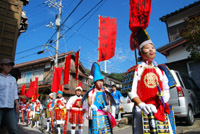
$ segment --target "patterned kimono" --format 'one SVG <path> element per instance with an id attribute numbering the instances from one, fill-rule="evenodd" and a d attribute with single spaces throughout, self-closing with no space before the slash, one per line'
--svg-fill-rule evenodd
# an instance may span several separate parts
<path id="1" fill-rule="evenodd" d="M 65 101 L 63 97 L 62 98 L 56 99 L 55 102 L 56 106 L 55 107 L 55 119 L 57 122 L 57 124 L 64 124 L 65 116 L 64 111 L 64 107 L 65 103 L 64 105 Z"/>
<path id="2" fill-rule="evenodd" d="M 112 134 L 111 119 L 114 120 L 115 120 L 109 112 L 104 112 L 103 109 L 106 105 L 106 95 L 104 91 L 102 91 L 98 92 L 97 89 L 92 89 L 94 90 L 89 93 L 89 96 L 92 96 L 92 104 L 96 106 L 97 107 L 97 111 L 93 110 L 92 113 L 92 120 L 89 120 L 89 134 L 99 134 L 101 133 Z"/>
<path id="3" fill-rule="evenodd" d="M 67 104 L 67 109 L 71 110 L 70 111 L 69 122 L 74 126 L 78 125 L 83 126 L 83 118 L 84 116 L 83 107 L 81 103 L 82 96 L 79 96 L 79 97 L 76 95 L 71 97 L 70 98 Z"/>

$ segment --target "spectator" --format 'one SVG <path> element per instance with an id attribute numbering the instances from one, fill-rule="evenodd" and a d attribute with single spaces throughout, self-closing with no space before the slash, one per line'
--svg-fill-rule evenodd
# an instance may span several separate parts
<path id="1" fill-rule="evenodd" d="M 17 83 L 18 79 L 22 78 L 21 77 L 21 71 L 17 68 L 13 68 L 12 70 L 11 68 L 10 75 L 12 75 L 16 80 Z M 16 121 L 16 125 L 18 121 L 18 114 L 16 110 L 15 109 Z M 16 105 L 14 105 L 14 108 L 16 108 Z M 18 92 L 19 94 L 19 91 Z"/>
<path id="2" fill-rule="evenodd" d="M 122 120 L 121 119 L 121 111 L 120 113 L 121 105 L 120 104 L 122 103 L 123 97 L 120 92 L 119 90 L 118 92 L 116 85 L 114 85 L 116 84 L 112 85 L 112 92 L 111 93 L 117 105 L 116 106 L 112 105 L 112 114 L 115 119 L 116 113 L 117 111 L 118 117 L 118 121 Z"/>
<path id="3" fill-rule="evenodd" d="M 3 118 L 5 119 L 6 126 L 8 130 L 9 134 L 17 134 L 17 127 L 16 122 L 15 109 L 18 113 L 19 109 L 18 99 L 17 88 L 17 84 L 15 78 L 10 75 L 9 73 L 14 65 L 14 61 L 13 63 L 10 59 L 3 59 L 0 64 L 1 71 L 0 76 L 0 126 Z M 14 103 L 16 106 L 16 108 L 14 108 Z"/>

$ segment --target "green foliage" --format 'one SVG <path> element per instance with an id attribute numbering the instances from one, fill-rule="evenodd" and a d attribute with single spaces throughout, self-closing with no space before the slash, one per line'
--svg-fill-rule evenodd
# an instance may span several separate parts
<path id="1" fill-rule="evenodd" d="M 187 40 L 189 44 L 189 47 L 187 49 L 188 52 L 190 52 L 190 55 L 192 59 L 196 60 L 200 60 L 200 16 L 196 16 L 198 17 L 195 17 L 191 19 L 186 20 L 187 24 L 186 26 L 181 33 L 181 36 Z"/>
<path id="2" fill-rule="evenodd" d="M 112 73 L 108 75 L 110 77 L 116 79 L 120 81 L 122 81 L 124 77 L 124 73 Z"/>

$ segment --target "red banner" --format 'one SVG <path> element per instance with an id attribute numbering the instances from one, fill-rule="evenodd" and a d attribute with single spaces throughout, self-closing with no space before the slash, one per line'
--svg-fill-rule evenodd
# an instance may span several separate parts
<path id="1" fill-rule="evenodd" d="M 23 96 L 25 95 L 25 85 L 22 85 L 21 90 L 21 91 L 20 95 Z M 24 105 L 25 102 L 25 99 L 22 99 Z"/>
<path id="2" fill-rule="evenodd" d="M 132 32 L 130 39 L 130 44 L 131 50 L 135 50 L 135 48 L 136 48 L 138 44 L 134 44 L 136 43 L 134 39 L 135 35 L 135 31 L 136 32 L 138 28 L 143 29 L 147 28 L 149 23 L 150 16 L 151 10 L 151 0 L 130 0 L 130 14 L 129 23 L 129 27 Z"/>
<path id="3" fill-rule="evenodd" d="M 26 92 L 26 96 L 30 98 L 35 94 L 35 81 L 31 81 L 30 84 L 28 91 Z"/>
<path id="4" fill-rule="evenodd" d="M 38 77 L 35 77 L 35 82 L 36 94 L 36 98 L 37 100 L 39 96 L 38 91 Z"/>
<path id="5" fill-rule="evenodd" d="M 62 75 L 62 68 L 63 70 L 62 66 L 60 69 L 60 67 L 56 68 L 55 66 L 54 70 L 54 74 L 52 86 L 52 92 L 58 93 L 57 92 L 59 89 L 60 84 Z"/>
<path id="6" fill-rule="evenodd" d="M 69 84 L 70 68 L 71 66 L 71 55 L 69 55 L 65 57 L 65 63 L 64 76 L 64 80 L 63 84 Z"/>
<path id="7" fill-rule="evenodd" d="M 79 64 L 79 60 L 80 50 L 79 48 L 79 52 L 78 50 L 75 54 L 75 64 L 76 78 L 76 82 L 78 79 L 78 74 Z"/>
<path id="8" fill-rule="evenodd" d="M 99 49 L 98 47 L 99 53 L 99 57 L 98 62 L 107 60 L 113 57 L 115 54 L 116 39 L 117 29 L 116 18 L 112 19 L 108 17 L 106 18 L 101 17 L 103 16 L 99 16 L 99 20 L 100 24 L 99 29 Z"/>

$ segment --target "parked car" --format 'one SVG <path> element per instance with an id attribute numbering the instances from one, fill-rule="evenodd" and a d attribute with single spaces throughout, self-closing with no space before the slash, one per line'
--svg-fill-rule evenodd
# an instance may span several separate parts
<path id="1" fill-rule="evenodd" d="M 184 74 L 174 70 L 170 70 L 174 77 L 177 83 L 176 87 L 170 88 L 170 98 L 168 103 L 171 104 L 172 104 L 174 111 L 175 116 L 179 118 L 184 118 L 187 124 L 189 125 L 193 125 L 195 119 L 194 116 L 195 115 L 199 113 L 200 113 L 200 90 L 195 83 L 193 79 Z"/>
<path id="2" fill-rule="evenodd" d="M 134 105 L 134 104 L 131 100 L 128 95 L 128 93 L 122 93 L 123 99 L 124 97 L 122 104 L 123 109 L 122 113 L 121 111 L 122 115 L 128 114 L 132 114 L 133 109 Z"/>

